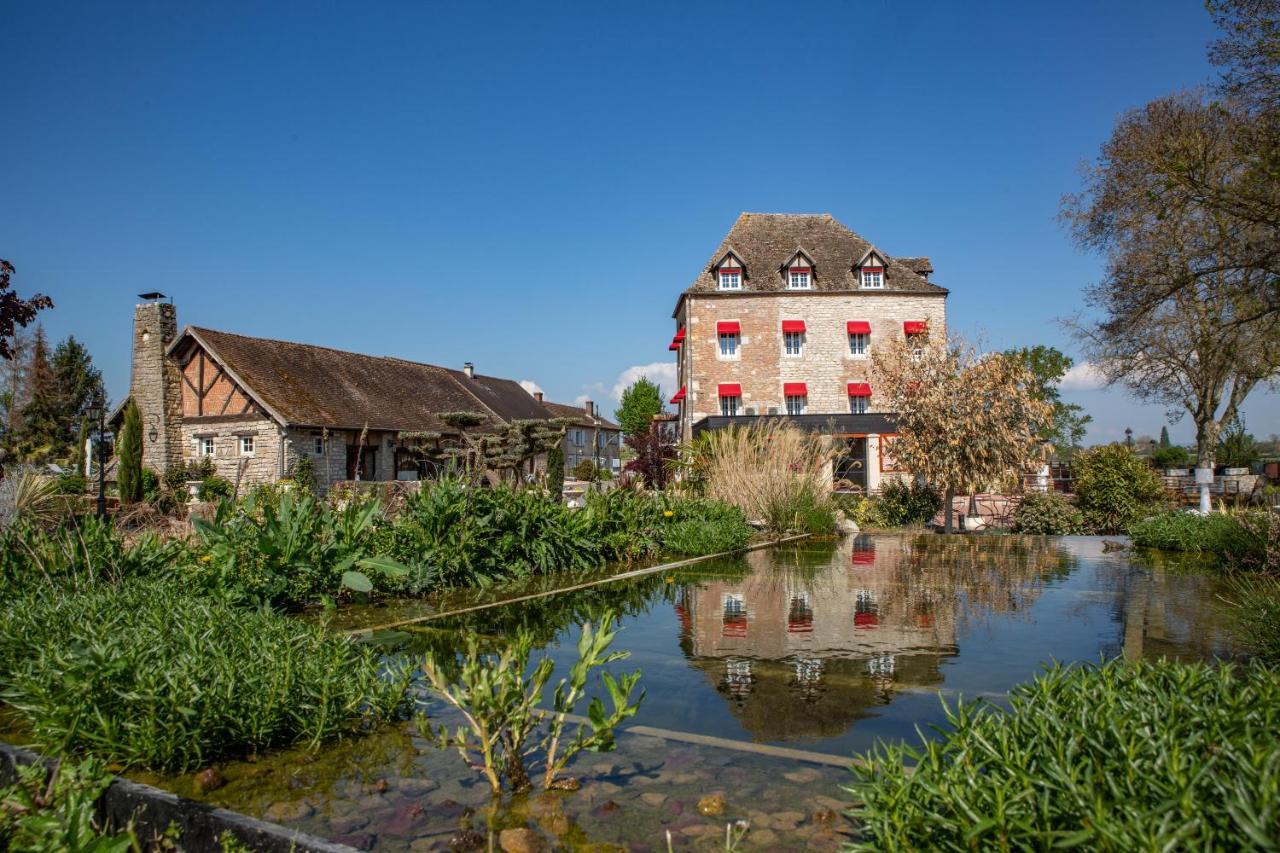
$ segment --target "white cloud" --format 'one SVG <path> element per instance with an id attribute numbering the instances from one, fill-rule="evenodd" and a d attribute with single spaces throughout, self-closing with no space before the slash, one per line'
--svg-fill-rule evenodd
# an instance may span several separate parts
<path id="1" fill-rule="evenodd" d="M 1060 384 L 1060 389 L 1072 391 L 1087 391 L 1098 390 L 1106 387 L 1106 379 L 1100 368 L 1090 362 L 1083 362 L 1073 366 L 1067 371 Z"/>
<path id="2" fill-rule="evenodd" d="M 626 388 L 642 377 L 646 377 L 652 382 L 660 386 L 664 399 L 675 393 L 677 369 L 674 362 L 665 361 L 629 367 L 621 372 L 608 392 L 610 398 L 619 403 Z M 604 390 L 604 386 L 599 384 L 594 387 Z"/>
<path id="3" fill-rule="evenodd" d="M 543 391 L 542 387 L 532 380 L 525 379 L 519 381 L 520 386 L 532 395 L 538 393 L 542 393 Z"/>

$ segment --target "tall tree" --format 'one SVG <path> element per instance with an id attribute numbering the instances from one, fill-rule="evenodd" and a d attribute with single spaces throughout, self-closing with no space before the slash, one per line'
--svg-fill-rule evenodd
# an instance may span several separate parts
<path id="1" fill-rule="evenodd" d="M 21 413 L 21 425 L 14 437 L 14 451 L 19 458 L 32 462 L 48 462 L 57 458 L 59 439 L 69 426 L 62 422 L 61 391 L 53 368 L 43 327 L 36 326 L 27 373 L 27 388 L 28 400 Z"/>
<path id="2" fill-rule="evenodd" d="M 1042 434 L 1052 421 L 1053 406 L 1038 395 L 1037 380 L 1021 359 L 997 353 L 983 355 L 960 345 L 931 340 L 923 348 L 901 340 L 877 347 L 872 356 L 873 382 L 883 390 L 885 408 L 895 411 L 897 435 L 890 452 L 901 467 L 939 487 L 945 494 L 945 530 L 951 533 L 953 496 L 970 493 L 1013 474 L 1020 474 L 1042 460 Z"/>
<path id="3" fill-rule="evenodd" d="M 21 298 L 11 288 L 11 277 L 16 271 L 13 265 L 8 260 L 0 259 L 0 358 L 11 359 L 14 355 L 11 343 L 18 329 L 25 327 L 33 321 L 38 311 L 53 307 L 53 301 L 47 296 L 36 294 L 26 299 Z"/>
<path id="4" fill-rule="evenodd" d="M 1076 333 L 1109 382 L 1125 385 L 1138 399 L 1167 405 L 1173 418 L 1188 413 L 1195 424 L 1197 467 L 1211 469 L 1220 431 L 1235 418 L 1244 400 L 1257 386 L 1280 377 L 1280 313 L 1268 306 L 1280 289 L 1280 278 L 1258 266 L 1258 245 L 1266 240 L 1265 228 L 1206 204 L 1193 194 L 1167 190 L 1170 181 L 1158 154 L 1175 150 L 1196 161 L 1201 174 L 1231 176 L 1243 168 L 1234 144 L 1218 121 L 1219 108 L 1184 97 L 1163 99 L 1123 117 L 1098 163 L 1090 170 L 1084 194 L 1066 199 L 1064 211 L 1081 246 L 1106 249 L 1106 275 L 1087 291 L 1087 299 L 1099 319 L 1073 323 Z M 1140 317 L 1135 317 L 1132 291 L 1148 295 Z M 1208 484 L 1202 481 L 1201 510 L 1209 510 Z M 1280 259 L 1280 241 L 1270 247 Z"/>
<path id="5" fill-rule="evenodd" d="M 664 411 L 660 388 L 646 377 L 642 376 L 623 391 L 619 408 L 615 410 L 615 417 L 625 433 L 631 436 L 643 436 L 649 433 L 654 416 Z"/>
<path id="6" fill-rule="evenodd" d="M 118 457 L 117 480 L 120 499 L 122 504 L 136 503 L 142 499 L 142 428 L 141 415 L 135 402 L 130 400 L 125 409 Z"/>
<path id="7" fill-rule="evenodd" d="M 0 359 L 0 445 L 10 450 L 21 425 L 21 413 L 29 401 L 28 375 L 33 338 L 33 333 L 19 330 L 10 341 L 12 357 L 8 359 Z"/>
<path id="8" fill-rule="evenodd" d="M 1030 387 L 1033 394 L 1053 407 L 1051 423 L 1042 431 L 1041 437 L 1052 445 L 1059 456 L 1067 457 L 1079 448 L 1092 417 L 1084 413 L 1083 407 L 1077 404 L 1063 403 L 1059 387 L 1068 370 L 1074 365 L 1073 359 L 1055 348 L 1042 345 L 1004 351 L 1004 355 L 1016 359 L 1030 372 L 1034 379 Z"/>
<path id="9" fill-rule="evenodd" d="M 73 336 L 69 336 L 55 347 L 52 359 L 52 365 L 60 396 L 61 414 L 69 431 L 78 429 L 78 423 L 90 406 L 105 399 L 101 373 L 93 364 L 92 358 L 85 347 Z"/>
<path id="10" fill-rule="evenodd" d="M 648 487 L 661 490 L 669 483 L 677 455 L 676 446 L 671 433 L 670 424 L 650 421 L 648 428 L 643 432 L 628 435 L 623 441 L 635 454 L 624 466 L 624 470 L 638 474 Z"/>
<path id="11" fill-rule="evenodd" d="M 1162 426 L 1159 441 L 1159 447 L 1162 449 L 1171 447 L 1171 443 L 1167 425 L 1166 426 Z"/>

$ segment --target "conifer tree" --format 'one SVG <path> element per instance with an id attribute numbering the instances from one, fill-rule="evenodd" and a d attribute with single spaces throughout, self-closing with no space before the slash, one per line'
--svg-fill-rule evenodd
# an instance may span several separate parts
<path id="1" fill-rule="evenodd" d="M 120 499 L 122 504 L 136 503 L 142 499 L 142 425 L 140 413 L 135 403 L 131 399 L 126 408 L 124 414 L 124 423 L 120 440 L 119 460 L 117 475 Z"/>

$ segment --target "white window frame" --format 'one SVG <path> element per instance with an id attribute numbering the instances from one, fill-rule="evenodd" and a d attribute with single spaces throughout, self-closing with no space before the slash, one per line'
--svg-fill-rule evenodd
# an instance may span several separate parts
<path id="1" fill-rule="evenodd" d="M 738 271 L 725 271 L 721 270 L 718 275 L 718 289 L 723 290 L 741 290 L 742 286 L 742 274 Z"/>
<path id="2" fill-rule="evenodd" d="M 739 411 L 740 397 L 736 395 L 732 396 L 719 396 L 721 416 L 728 417 L 732 417 L 737 416 Z"/>
<path id="3" fill-rule="evenodd" d="M 787 415 L 805 415 L 807 407 L 807 395 L 785 395 L 785 407 Z"/>
<path id="4" fill-rule="evenodd" d="M 849 333 L 849 353 L 852 357 L 859 358 L 866 358 L 869 354 L 870 335 L 867 333 Z"/>
<path id="5" fill-rule="evenodd" d="M 806 290 L 811 289 L 811 272 L 803 271 L 789 270 L 787 290 Z"/>
<path id="6" fill-rule="evenodd" d="M 245 457 L 251 457 L 255 455 L 255 437 L 251 435 L 244 435 L 239 437 L 240 456 Z"/>
<path id="7" fill-rule="evenodd" d="M 861 270 L 861 289 L 884 289 L 884 280 L 883 271 L 879 271 Z"/>
<path id="8" fill-rule="evenodd" d="M 215 439 L 212 437 L 203 437 L 198 440 L 199 455 L 202 457 L 213 457 L 215 454 Z"/>
<path id="9" fill-rule="evenodd" d="M 739 358 L 740 338 L 740 333 L 734 332 L 730 333 L 718 333 L 718 343 L 719 347 L 718 352 L 720 358 L 725 359 L 735 359 Z"/>
<path id="10" fill-rule="evenodd" d="M 868 410 L 868 405 L 869 397 L 858 395 L 850 395 L 849 399 L 850 403 L 850 414 L 866 414 Z"/>
<path id="11" fill-rule="evenodd" d="M 805 343 L 805 332 L 783 332 L 783 354 L 787 357 L 802 357 Z"/>

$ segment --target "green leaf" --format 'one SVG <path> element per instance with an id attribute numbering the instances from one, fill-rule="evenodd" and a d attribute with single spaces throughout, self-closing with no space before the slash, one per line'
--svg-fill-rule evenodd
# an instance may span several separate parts
<path id="1" fill-rule="evenodd" d="M 388 577 L 404 577 L 410 574 L 409 567 L 387 556 L 374 556 L 359 560 L 358 565 L 362 568 L 377 571 Z"/>
<path id="2" fill-rule="evenodd" d="M 342 573 L 341 583 L 345 587 L 358 592 L 367 593 L 372 591 L 373 587 L 372 583 L 366 575 L 360 572 L 354 571 L 346 571 Z"/>

